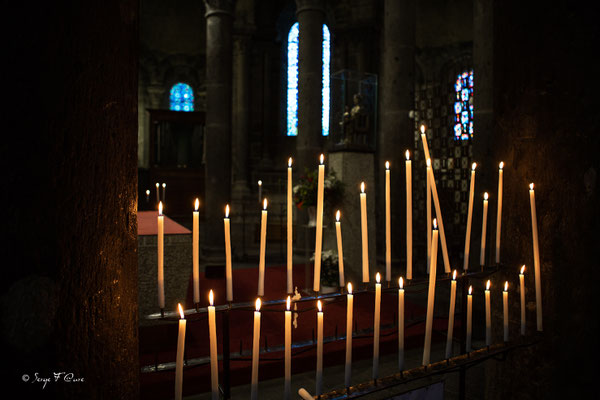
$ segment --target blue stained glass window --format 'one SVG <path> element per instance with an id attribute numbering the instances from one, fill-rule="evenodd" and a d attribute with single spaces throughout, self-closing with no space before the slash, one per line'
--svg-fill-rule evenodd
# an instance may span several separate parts
<path id="1" fill-rule="evenodd" d="M 466 140 L 473 137 L 473 71 L 471 70 L 458 75 L 454 86 L 455 90 L 455 97 L 454 110 L 455 114 L 454 129 L 454 135 L 456 140 Z"/>
<path id="2" fill-rule="evenodd" d="M 183 83 L 177 83 L 171 88 L 170 95 L 170 110 L 176 111 L 180 111 L 189 112 L 194 111 L 194 96 L 193 91 L 190 85 Z"/>
<path id="3" fill-rule="evenodd" d="M 292 25 L 288 34 L 287 60 L 288 64 L 287 69 L 287 123 L 286 132 L 288 136 L 297 136 L 298 132 L 298 62 L 299 40 L 299 23 L 297 22 Z M 325 136 L 329 135 L 330 97 L 330 73 L 331 39 L 330 32 L 327 26 L 323 25 L 322 66 L 323 70 L 322 75 L 322 135 Z"/>

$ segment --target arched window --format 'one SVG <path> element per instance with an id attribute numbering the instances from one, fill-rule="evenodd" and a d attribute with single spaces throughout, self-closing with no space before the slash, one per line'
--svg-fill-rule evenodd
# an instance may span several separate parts
<path id="1" fill-rule="evenodd" d="M 299 40 L 299 23 L 295 22 L 289 30 L 288 37 L 287 60 L 288 61 L 287 74 L 287 127 L 286 132 L 288 136 L 297 136 L 298 132 L 298 62 Z M 327 26 L 323 24 L 322 63 L 322 136 L 329 136 L 330 95 L 330 73 L 331 39 L 330 32 Z"/>
<path id="2" fill-rule="evenodd" d="M 170 95 L 170 110 L 176 111 L 180 111 L 189 112 L 194 111 L 194 95 L 191 86 L 185 83 L 177 83 L 171 88 Z"/>
<path id="3" fill-rule="evenodd" d="M 473 71 L 471 70 L 458 75 L 455 85 L 455 94 L 454 113 L 455 117 L 454 128 L 454 138 L 457 140 L 466 140 L 473 137 Z"/>

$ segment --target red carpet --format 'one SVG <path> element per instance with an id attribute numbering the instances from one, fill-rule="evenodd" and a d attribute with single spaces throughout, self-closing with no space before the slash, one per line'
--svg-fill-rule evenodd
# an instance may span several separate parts
<path id="1" fill-rule="evenodd" d="M 240 349 L 247 350 L 252 348 L 253 308 L 231 310 L 230 316 L 231 386 L 250 383 L 251 368 L 250 355 L 245 355 L 243 360 L 232 360 L 239 356 Z M 140 327 L 140 366 L 174 361 L 177 338 L 178 325 L 175 319 L 172 324 L 152 327 Z M 206 314 L 187 316 L 185 359 L 208 357 L 208 324 Z M 271 348 L 283 345 L 284 318 L 282 305 L 261 308 L 261 349 L 266 344 Z M 141 397 L 147 399 L 165 399 L 173 396 L 175 372 L 171 370 L 162 372 L 141 373 Z M 324 304 L 324 337 L 345 336 L 346 300 L 345 296 Z M 236 302 L 254 301 L 256 297 L 258 273 L 256 268 L 233 270 L 234 298 Z M 316 323 L 316 304 L 312 302 L 298 303 L 298 328 L 292 331 L 294 343 L 312 340 Z M 210 365 L 184 367 L 184 396 L 210 390 Z M 354 316 L 355 328 L 359 331 L 373 327 L 374 292 L 356 294 L 354 301 Z M 265 279 L 265 300 L 272 300 L 285 298 L 286 267 L 267 267 Z M 261 355 L 259 379 L 263 380 L 283 376 L 283 351 Z M 293 374 L 314 369 L 316 361 L 316 345 L 293 350 L 292 363 Z M 208 304 L 208 291 L 212 288 L 216 295 L 215 304 L 224 303 L 225 280 L 205 279 L 201 273 L 200 288 L 202 307 Z M 393 290 L 382 295 L 381 326 L 394 325 L 397 310 L 397 291 Z M 345 339 L 324 344 L 325 355 L 324 360 L 325 367 L 343 363 L 345 355 Z M 372 337 L 367 334 L 353 339 L 353 360 L 372 358 Z M 393 327 L 381 330 L 380 351 L 381 355 L 397 352 L 397 335 Z M 407 327 L 405 334 L 406 348 L 422 347 L 424 322 Z M 425 309 L 406 300 L 406 321 L 425 316 Z M 304 287 L 304 265 L 296 265 L 294 269 L 294 285 Z M 217 333 L 219 354 L 222 350 L 221 317 L 217 312 Z M 447 320 L 435 320 L 433 329 L 446 330 Z M 192 308 L 192 288 L 190 279 L 186 308 Z M 446 338 L 434 334 L 433 340 Z M 219 378 L 222 383 L 222 364 Z"/>

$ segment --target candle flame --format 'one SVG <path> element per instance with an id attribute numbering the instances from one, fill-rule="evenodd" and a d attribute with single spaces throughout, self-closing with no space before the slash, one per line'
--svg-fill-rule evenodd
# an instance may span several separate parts
<path id="1" fill-rule="evenodd" d="M 380 283 L 381 279 L 380 273 L 378 271 L 376 274 L 376 282 L 379 283 Z"/>
<path id="2" fill-rule="evenodd" d="M 348 284 L 348 294 L 352 294 L 353 289 L 352 284 L 350 281 Z"/>
<path id="3" fill-rule="evenodd" d="M 425 134 L 425 125 L 422 124 L 420 127 L 421 134 Z"/>
<path id="4" fill-rule="evenodd" d="M 265 198 L 263 202 L 263 209 L 266 210 L 267 208 L 267 199 Z"/>
<path id="5" fill-rule="evenodd" d="M 531 189 L 529 190 L 534 190 L 534 183 L 530 183 L 529 188 Z"/>
<path id="6" fill-rule="evenodd" d="M 320 300 L 318 300 L 317 303 L 317 307 L 319 312 L 322 312 L 322 304 Z"/>
<path id="7" fill-rule="evenodd" d="M 433 229 L 437 229 L 437 220 L 435 217 L 433 220 Z"/>
<path id="8" fill-rule="evenodd" d="M 426 163 L 427 167 L 431 167 L 431 161 L 429 157 L 426 161 Z"/>
<path id="9" fill-rule="evenodd" d="M 485 192 L 484 195 L 484 200 L 488 200 L 489 196 L 487 192 Z"/>
<path id="10" fill-rule="evenodd" d="M 365 183 L 363 182 L 361 182 L 361 193 L 365 193 Z"/>
<path id="11" fill-rule="evenodd" d="M 256 311 L 260 311 L 261 306 L 261 302 L 260 298 L 257 298 L 255 303 Z"/>
<path id="12" fill-rule="evenodd" d="M 504 287 L 504 291 L 507 292 L 508 290 L 508 281 L 506 281 Z"/>
<path id="13" fill-rule="evenodd" d="M 261 186 L 262 184 L 262 180 L 258 180 L 258 185 Z"/>
<path id="14" fill-rule="evenodd" d="M 157 188 L 160 186 L 158 182 L 155 184 Z"/>
<path id="15" fill-rule="evenodd" d="M 199 198 L 196 198 L 195 203 L 195 211 L 198 211 L 199 207 Z"/>
<path id="16" fill-rule="evenodd" d="M 403 289 L 404 283 L 404 281 L 402 277 L 400 277 L 399 280 L 399 288 L 402 289 Z"/>
<path id="17" fill-rule="evenodd" d="M 210 306 L 213 306 L 214 302 L 214 296 L 212 288 L 209 293 L 209 300 Z"/>
<path id="18" fill-rule="evenodd" d="M 468 295 L 471 295 L 472 293 L 472 286 L 469 286 L 468 293 Z"/>
<path id="19" fill-rule="evenodd" d="M 386 161 L 385 166 L 386 170 L 389 170 L 390 169 L 390 165 L 389 161 Z"/>
<path id="20" fill-rule="evenodd" d="M 286 302 L 286 307 L 287 311 L 290 311 L 291 302 L 291 298 L 288 294 Z"/>
<path id="21" fill-rule="evenodd" d="M 166 188 L 166 183 L 163 183 L 162 185 L 163 189 Z"/>
<path id="22" fill-rule="evenodd" d="M 475 162 L 473 163 L 472 164 L 472 169 L 474 172 L 477 166 L 477 163 Z"/>
<path id="23" fill-rule="evenodd" d="M 146 195 L 149 195 L 150 194 L 150 190 L 146 190 Z"/>
<path id="24" fill-rule="evenodd" d="M 230 209 L 229 205 L 227 203 L 225 210 L 225 218 L 228 218 L 229 217 Z"/>
<path id="25" fill-rule="evenodd" d="M 184 316 L 184 312 L 182 307 L 180 303 L 178 303 L 178 307 L 181 319 L 182 319 L 186 318 Z"/>
<path id="26" fill-rule="evenodd" d="M 159 201 L 159 207 L 158 209 L 159 215 L 162 215 L 163 211 L 163 208 L 162 201 Z"/>
<path id="27" fill-rule="evenodd" d="M 321 154 L 320 157 L 320 164 L 322 165 L 324 162 L 324 154 Z"/>
<path id="28" fill-rule="evenodd" d="M 489 290 L 490 288 L 491 282 L 489 279 L 486 283 L 486 290 Z"/>
<path id="29" fill-rule="evenodd" d="M 337 210 L 336 215 L 336 221 L 339 222 L 340 220 L 340 210 Z"/>
<path id="30" fill-rule="evenodd" d="M 525 269 L 525 265 L 523 265 L 520 271 L 521 276 L 523 274 L 524 274 Z"/>
<path id="31" fill-rule="evenodd" d="M 410 154 L 409 150 L 406 150 L 405 154 L 406 160 L 410 160 Z"/>
<path id="32" fill-rule="evenodd" d="M 291 169 L 292 163 L 292 158 L 291 156 L 288 160 L 288 167 L 290 167 Z"/>
<path id="33" fill-rule="evenodd" d="M 504 162 L 500 162 L 499 165 L 499 169 L 503 169 L 504 165 Z"/>
<path id="34" fill-rule="evenodd" d="M 456 268 L 453 272 L 453 278 L 451 279 L 456 280 L 457 272 Z"/>

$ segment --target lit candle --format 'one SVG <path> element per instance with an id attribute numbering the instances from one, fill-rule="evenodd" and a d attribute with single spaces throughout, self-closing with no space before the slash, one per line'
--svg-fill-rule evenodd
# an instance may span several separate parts
<path id="1" fill-rule="evenodd" d="M 146 200 L 147 204 L 149 202 L 150 194 L 150 190 L 146 190 Z"/>
<path id="2" fill-rule="evenodd" d="M 287 182 L 287 293 L 293 293 L 293 272 L 292 268 L 293 262 L 293 249 L 292 245 L 293 237 L 293 232 L 292 193 L 292 158 L 290 157 L 288 161 Z"/>
<path id="3" fill-rule="evenodd" d="M 406 227 L 407 231 L 406 243 L 407 247 L 407 264 L 406 273 L 407 279 L 412 280 L 412 169 L 411 165 L 410 154 L 408 150 L 406 150 L 406 200 L 407 206 L 406 217 L 407 223 Z"/>
<path id="4" fill-rule="evenodd" d="M 531 182 L 529 191 L 530 197 L 531 215 L 532 227 L 534 262 L 534 272 L 536 296 L 537 331 L 543 331 L 542 320 L 542 299 L 541 282 L 538 237 L 537 221 L 535 199 L 534 186 Z"/>
<path id="5" fill-rule="evenodd" d="M 464 260 L 463 268 L 466 272 L 469 266 L 470 246 L 470 241 L 472 220 L 473 204 L 474 195 L 475 175 L 475 171 L 477 164 L 473 162 L 472 167 L 470 184 L 469 199 L 468 208 L 467 223 L 465 240 L 464 253 Z"/>
<path id="6" fill-rule="evenodd" d="M 486 334 L 486 344 L 487 346 L 491 345 L 491 319 L 490 296 L 490 280 L 488 280 L 486 284 L 485 297 L 485 312 Z"/>
<path id="7" fill-rule="evenodd" d="M 216 325 L 216 317 L 214 303 L 214 295 L 212 290 L 210 290 L 209 295 L 208 319 L 209 323 L 210 356 L 211 376 L 212 400 L 219 400 L 218 371 L 218 355 L 217 348 Z"/>
<path id="8" fill-rule="evenodd" d="M 284 399 L 289 400 L 291 397 L 291 351 L 292 337 L 291 335 L 292 331 L 291 327 L 292 319 L 292 314 L 290 310 L 291 298 L 288 294 L 286 302 L 285 321 L 285 340 L 284 345 L 285 371 L 284 394 Z"/>
<path id="9" fill-rule="evenodd" d="M 336 235 L 337 239 L 338 257 L 339 279 L 339 286 L 344 288 L 345 284 L 344 269 L 343 256 L 342 237 L 341 233 L 340 210 L 337 210 L 336 215 Z"/>
<path id="10" fill-rule="evenodd" d="M 385 256 L 386 268 L 386 281 L 389 282 L 391 281 L 391 226 L 390 185 L 390 165 L 389 161 L 386 161 L 385 166 L 386 167 L 385 174 L 385 211 L 386 213 L 385 218 L 386 250 Z"/>
<path id="11" fill-rule="evenodd" d="M 193 213 L 193 239 L 192 237 L 193 245 L 193 295 L 194 303 L 197 304 L 200 302 L 199 284 L 199 210 L 199 200 L 200 199 L 196 198 L 195 203 L 195 210 Z"/>
<path id="12" fill-rule="evenodd" d="M 450 265 L 447 248 L 445 236 L 445 232 L 442 217 L 438 194 L 433 171 L 433 167 L 430 170 L 431 190 L 435 208 L 436 213 L 436 217 L 439 227 L 439 237 L 441 245 L 443 258 L 444 262 L 445 273 L 451 273 Z"/>
<path id="13" fill-rule="evenodd" d="M 313 290 L 316 292 L 320 292 L 321 259 L 322 253 L 322 240 L 323 218 L 323 208 L 324 186 L 324 177 L 325 167 L 323 163 L 324 161 L 324 155 L 320 154 L 320 164 L 318 170 L 317 200 L 316 223 L 316 235 L 315 250 L 314 273 Z"/>
<path id="14" fill-rule="evenodd" d="M 362 249 L 362 282 L 369 282 L 369 270 L 368 247 L 368 240 L 367 217 L 367 208 L 366 199 L 365 186 L 364 182 L 361 182 L 360 204 L 361 206 L 361 227 Z"/>
<path id="15" fill-rule="evenodd" d="M 162 186 L 163 190 L 162 195 L 162 202 L 166 204 L 166 183 L 163 183 Z"/>
<path id="16" fill-rule="evenodd" d="M 438 232 L 436 219 L 434 219 L 433 224 L 431 252 L 431 265 L 429 277 L 428 304 L 426 318 L 425 341 L 422 365 L 427 366 L 426 365 L 430 364 L 430 355 L 431 341 L 433 318 L 434 304 L 436 277 L 438 244 Z"/>
<path id="17" fill-rule="evenodd" d="M 158 226 L 158 236 L 157 240 L 158 258 L 158 297 L 159 307 L 162 311 L 165 307 L 164 278 L 164 217 L 162 213 L 163 207 L 162 202 L 159 201 Z"/>
<path id="18" fill-rule="evenodd" d="M 452 355 L 452 348 L 454 317 L 455 311 L 456 289 L 457 284 L 456 280 L 457 270 L 453 270 L 453 276 L 451 281 L 450 304 L 448 324 L 447 340 L 446 347 L 446 359 L 450 358 Z"/>
<path id="19" fill-rule="evenodd" d="M 376 275 L 375 296 L 374 323 L 374 330 L 373 353 L 373 372 L 372 376 L 375 381 L 378 377 L 379 363 L 380 321 L 381 295 L 381 277 L 378 271 Z"/>
<path id="20" fill-rule="evenodd" d="M 346 335 L 346 347 L 345 370 L 345 377 L 344 384 L 346 388 L 350 387 L 351 375 L 352 349 L 352 332 L 353 310 L 353 303 L 352 284 L 348 282 L 347 305 Z"/>
<path id="21" fill-rule="evenodd" d="M 253 337 L 252 358 L 251 383 L 251 400 L 258 400 L 258 378 L 259 358 L 260 338 L 260 334 L 261 312 L 260 314 L 261 301 L 258 297 L 255 304 L 256 310 L 254 313 L 254 324 Z"/>
<path id="22" fill-rule="evenodd" d="M 261 219 L 261 226 L 260 247 L 259 270 L 258 295 L 260 297 L 264 296 L 264 286 L 265 264 L 266 238 L 267 222 L 267 199 L 265 198 L 263 203 L 263 207 Z"/>
<path id="23" fill-rule="evenodd" d="M 504 163 L 500 161 L 499 168 L 498 193 L 497 206 L 497 212 L 496 235 L 496 253 L 495 260 L 497 264 L 500 262 L 500 253 L 501 231 L 501 223 L 502 209 L 503 187 L 503 169 Z"/>
<path id="24" fill-rule="evenodd" d="M 262 180 L 258 180 L 258 199 L 259 205 L 262 199 Z"/>
<path id="25" fill-rule="evenodd" d="M 427 230 L 427 272 L 429 275 L 430 267 L 431 248 L 432 230 L 432 220 L 431 197 L 431 160 L 427 158 L 426 163 L 426 175 L 427 173 L 426 182 L 426 208 Z"/>
<path id="26" fill-rule="evenodd" d="M 503 297 L 503 318 L 504 338 L 504 342 L 508 342 L 509 338 L 509 334 L 508 313 L 508 281 L 506 281 L 504 286 Z"/>
<path id="27" fill-rule="evenodd" d="M 526 315 L 525 292 L 525 284 L 524 277 L 525 265 L 523 265 L 520 272 L 519 276 L 520 284 L 520 295 L 521 317 L 521 324 L 520 329 L 521 335 L 525 335 L 526 331 Z"/>
<path id="28" fill-rule="evenodd" d="M 160 201 L 160 186 L 158 182 L 155 184 L 156 188 L 156 203 L 158 204 Z"/>
<path id="29" fill-rule="evenodd" d="M 178 304 L 180 315 L 178 337 L 176 359 L 176 366 L 175 389 L 175 400 L 182 400 L 182 388 L 183 374 L 184 352 L 185 341 L 186 327 L 186 321 L 183 310 L 181 304 Z"/>
<path id="30" fill-rule="evenodd" d="M 230 209 L 227 203 L 225 210 L 224 226 L 225 242 L 226 266 L 226 297 L 228 302 L 233 302 L 232 279 L 232 264 L 231 249 L 230 226 L 230 220 L 229 215 Z"/>
<path id="31" fill-rule="evenodd" d="M 466 333 L 466 352 L 470 352 L 472 348 L 472 286 L 469 286 L 468 294 L 467 299 L 467 312 Z"/>
<path id="32" fill-rule="evenodd" d="M 317 355 L 316 378 L 316 396 L 320 396 L 322 393 L 322 387 L 323 365 L 323 317 L 322 304 L 320 300 L 318 300 L 317 303 L 318 310 L 317 315 Z"/>
<path id="33" fill-rule="evenodd" d="M 401 276 L 399 279 L 398 302 L 398 349 L 399 347 L 398 355 L 399 369 L 401 372 L 404 368 L 404 308 L 405 310 L 404 303 L 405 292 L 403 286 L 403 279 Z"/>
<path id="34" fill-rule="evenodd" d="M 425 159 L 431 159 L 430 152 L 429 154 L 428 144 L 425 131 L 426 131 L 426 129 L 425 125 L 421 125 L 420 127 L 422 143 L 423 144 Z"/>
<path id="35" fill-rule="evenodd" d="M 487 220 L 488 204 L 488 193 L 486 192 L 484 193 L 483 208 L 482 229 L 481 238 L 480 261 L 480 265 L 482 269 L 485 264 L 485 259 L 486 237 Z"/>

